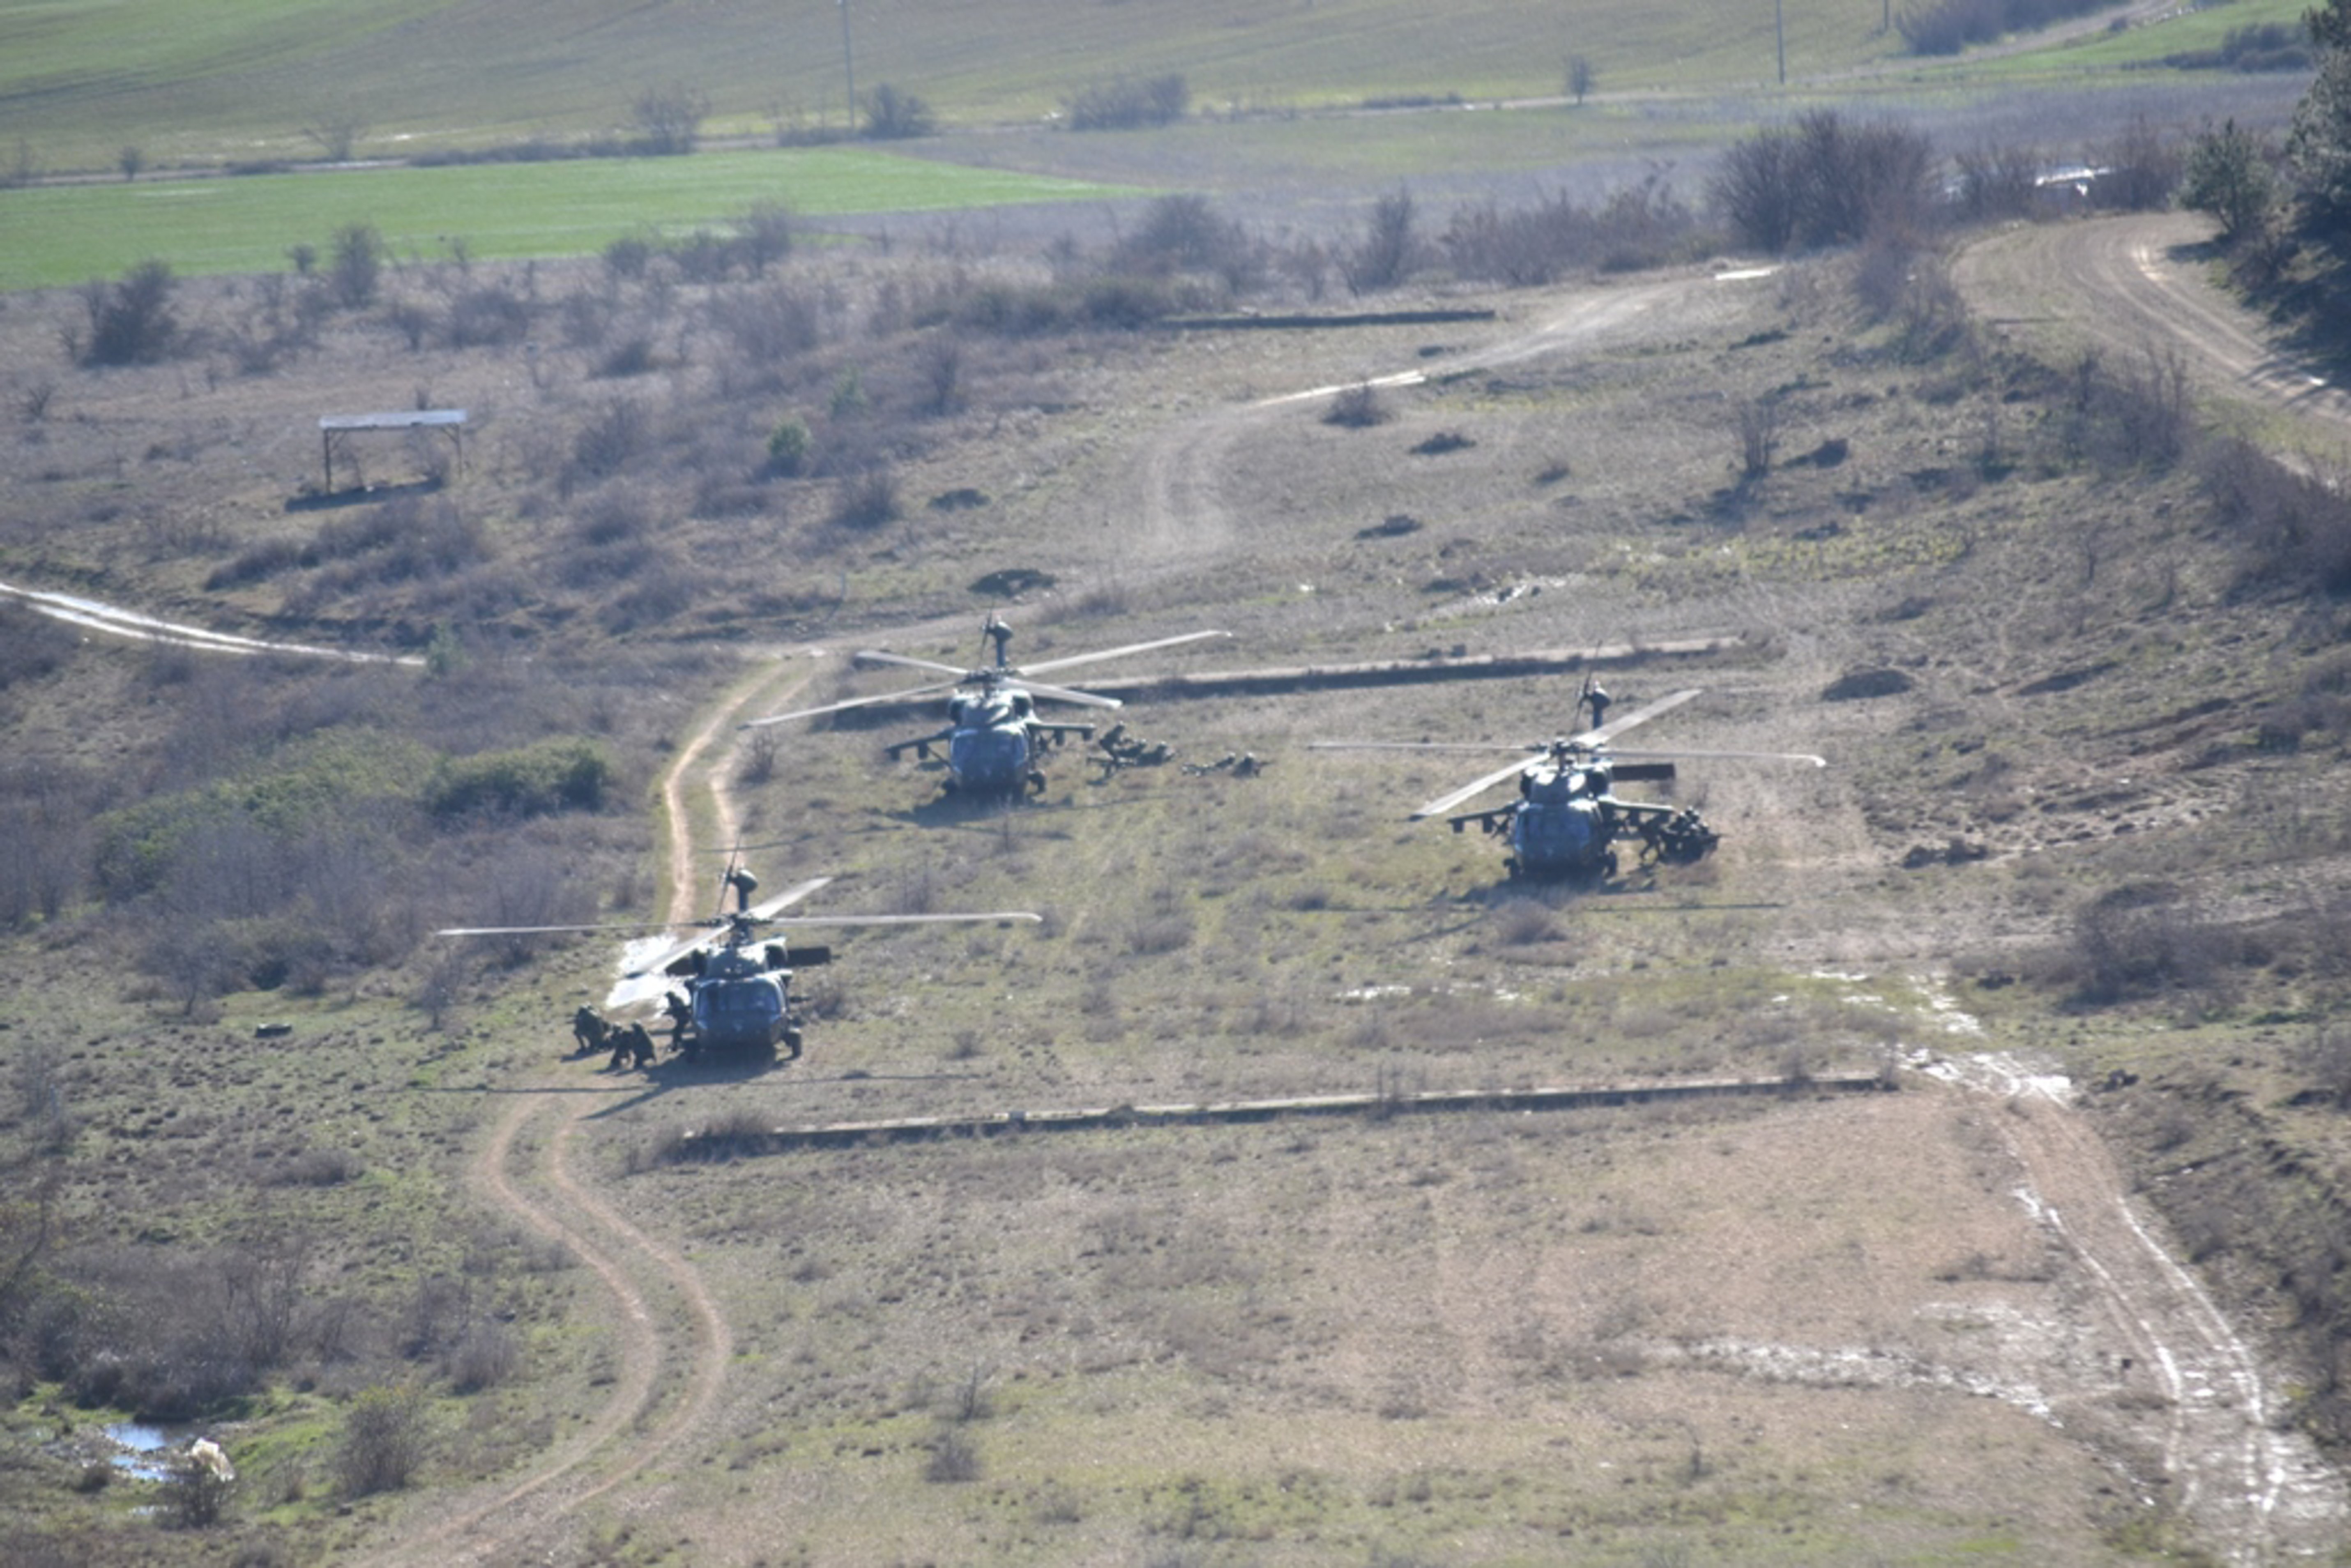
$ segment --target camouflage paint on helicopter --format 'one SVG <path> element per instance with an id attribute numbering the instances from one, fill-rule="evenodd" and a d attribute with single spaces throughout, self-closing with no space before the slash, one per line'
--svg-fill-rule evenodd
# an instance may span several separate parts
<path id="1" fill-rule="evenodd" d="M 890 744 L 884 748 L 893 760 L 911 750 L 929 761 L 935 745 L 946 744 L 945 791 L 967 796 L 1011 796 L 1041 794 L 1047 781 L 1040 765 L 1044 751 L 1063 744 L 1071 735 L 1092 738 L 1092 724 L 1050 722 L 1039 717 L 1035 704 L 1040 698 L 1107 709 L 1122 707 L 1120 700 L 1034 681 L 1033 674 L 1228 634 L 1221 631 L 1203 631 L 1022 666 L 1008 662 L 1012 628 L 991 613 L 982 627 L 983 637 L 994 643 L 994 663 L 969 670 L 935 661 L 871 650 L 857 652 L 854 661 L 941 672 L 955 679 L 893 694 L 858 698 L 748 721 L 743 727 L 750 728 L 874 705 L 894 703 L 929 692 L 949 690 L 946 727 L 934 733 Z"/>
<path id="2" fill-rule="evenodd" d="M 1621 798 L 1613 792 L 1617 781 L 1670 781 L 1677 774 L 1672 760 L 1624 761 L 1607 747 L 1611 737 L 1659 716 L 1701 695 L 1698 689 L 1678 690 L 1614 721 L 1604 721 L 1611 697 L 1587 677 L 1576 705 L 1579 716 L 1589 707 L 1593 727 L 1545 745 L 1514 749 L 1541 753 L 1535 759 L 1513 761 L 1412 811 L 1414 821 L 1443 815 L 1457 833 L 1476 823 L 1487 835 L 1507 835 L 1510 852 L 1504 863 L 1510 878 L 1606 878 L 1617 874 L 1616 843 L 1638 841 L 1642 863 L 1692 863 L 1713 851 L 1720 838 L 1695 809 Z M 1470 751 L 1500 749 L 1490 746 L 1437 743 L 1317 742 L 1315 747 Z M 1455 814 L 1454 808 L 1515 777 L 1520 798 L 1509 805 Z M 1824 768 L 1826 759 L 1809 754 L 1683 750 L 1672 756 L 1803 761 Z M 1630 754 L 1658 758 L 1669 754 L 1651 751 Z"/>

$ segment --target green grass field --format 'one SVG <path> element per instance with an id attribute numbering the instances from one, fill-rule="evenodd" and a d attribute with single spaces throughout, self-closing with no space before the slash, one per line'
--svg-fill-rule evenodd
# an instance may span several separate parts
<path id="1" fill-rule="evenodd" d="M 712 130 L 743 134 L 842 122 L 851 64 L 861 92 L 884 81 L 924 98 L 949 126 L 1040 122 L 1084 88 L 1113 78 L 1181 74 L 1197 112 L 1284 111 L 1411 97 L 1478 100 L 1559 94 L 1569 55 L 1592 61 L 1602 94 L 1718 93 L 1778 86 L 1775 6 L 1750 0 L 1729 7 L 1652 6 L 1635 0 L 1583 0 L 1557 9 L 1479 0 L 1438 8 L 1407 0 L 1295 0 L 1247 11 L 1190 0 L 1141 6 L 1052 0 L 989 8 L 923 0 L 846 11 L 831 0 L 708 0 L 690 11 L 601 0 L 520 7 L 433 0 L 220 0 L 195 12 L 158 0 L 0 0 L 0 152 L 36 171 L 104 171 L 131 145 L 155 166 L 312 155 L 317 142 L 305 131 L 338 120 L 365 127 L 360 151 L 375 153 L 622 131 L 646 89 L 683 85 L 708 97 Z M 1850 81 L 1856 73 L 1907 70 L 1899 36 L 1883 29 L 1883 6 L 1831 0 L 1784 0 L 1785 59 L 1789 82 Z M 2055 54 L 2063 70 L 2107 69 L 2210 41 L 2229 26 L 2297 17 L 2301 0 L 2241 0 Z M 1917 64 L 1934 76 L 1980 78 L 2024 69 L 2012 61 Z"/>
<path id="2" fill-rule="evenodd" d="M 350 224 L 373 224 L 397 256 L 447 256 L 457 247 L 482 258 L 590 254 L 624 235 L 721 225 L 762 204 L 778 204 L 805 218 L 873 211 L 925 211 L 1126 193 L 1110 187 L 932 162 L 858 148 L 713 153 L 686 159 L 626 159 L 360 171 L 126 183 L 40 186 L 0 193 L 0 230 L 11 236 L 0 257 L 0 290 L 67 285 L 119 274 L 146 258 L 162 258 L 187 276 L 277 269 L 298 243 L 326 250 L 335 232 Z"/>

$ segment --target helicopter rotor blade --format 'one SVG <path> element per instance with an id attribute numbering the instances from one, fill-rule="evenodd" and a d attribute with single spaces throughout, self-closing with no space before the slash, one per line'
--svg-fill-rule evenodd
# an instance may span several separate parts
<path id="1" fill-rule="evenodd" d="M 1665 750 L 1642 748 L 1612 749 L 1608 755 L 1614 758 L 1700 758 L 1788 761 L 1812 764 L 1816 768 L 1826 768 L 1827 759 L 1818 755 L 1742 750 L 1686 749 Z"/>
<path id="2" fill-rule="evenodd" d="M 1539 754 L 1548 748 L 1540 744 L 1408 742 L 1345 740 L 1342 741 L 1316 741 L 1308 743 L 1309 749 L 1368 749 L 1411 750 L 1487 755 L 1507 751 Z"/>
<path id="3" fill-rule="evenodd" d="M 1528 758 L 1517 760 L 1419 808 L 1410 814 L 1408 820 L 1417 821 L 1446 814 L 1454 807 L 1524 771 L 1535 759 Z"/>
<path id="4" fill-rule="evenodd" d="M 1124 706 L 1122 700 L 1071 689 L 1024 680 L 1017 682 L 1018 686 L 1033 696 L 1086 706 L 1115 709 Z"/>
<path id="5" fill-rule="evenodd" d="M 1048 672 L 1211 638 L 1230 638 L 1233 634 L 1228 631 L 1207 630 L 1173 636 L 1088 653 L 1073 655 L 1016 666 L 1023 674 Z"/>
<path id="6" fill-rule="evenodd" d="M 866 706 L 898 703 L 939 692 L 950 690 L 963 683 L 958 679 L 894 692 L 848 699 L 815 707 L 768 716 L 743 722 L 737 728 L 747 729 L 762 727 L 795 719 L 811 717 Z"/>
<path id="7" fill-rule="evenodd" d="M 1621 716 L 1569 737 L 1567 743 L 1571 747 L 1593 747 L 1604 745 L 1611 737 L 1654 718 L 1697 697 L 1701 692 L 1701 688 L 1690 688 L 1677 691 Z"/>
<path id="8" fill-rule="evenodd" d="M 795 926 L 817 925 L 869 926 L 953 923 L 1007 922 L 1040 923 L 1043 916 L 1033 912 L 1017 911 L 966 914 L 880 915 L 803 915 L 777 917 L 767 924 Z"/>
<path id="9" fill-rule="evenodd" d="M 852 654 L 852 664 L 876 664 L 928 670 L 954 674 L 961 679 L 969 678 L 972 673 L 970 667 L 876 650 L 861 650 Z"/>
<path id="10" fill-rule="evenodd" d="M 662 931 L 703 928 L 710 923 L 704 921 L 608 923 L 532 925 L 440 928 L 433 934 L 438 936 L 457 937 L 515 935 L 562 934 L 568 933 L 645 934 Z"/>
<path id="11" fill-rule="evenodd" d="M 784 910 L 828 884 L 835 879 L 828 876 L 810 879 L 752 907 L 747 914 L 755 921 L 773 920 Z"/>

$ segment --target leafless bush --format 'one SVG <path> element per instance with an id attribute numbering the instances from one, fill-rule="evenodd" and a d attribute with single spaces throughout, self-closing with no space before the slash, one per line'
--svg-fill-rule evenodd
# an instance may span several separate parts
<path id="1" fill-rule="evenodd" d="M 867 96 L 862 133 L 870 140 L 912 139 L 931 134 L 935 128 L 935 119 L 928 104 L 918 96 L 885 82 L 873 89 Z"/>
<path id="2" fill-rule="evenodd" d="M 924 1472 L 925 1480 L 936 1483 L 962 1483 L 976 1480 L 981 1471 L 977 1446 L 969 1435 L 958 1426 L 943 1423 L 934 1433 L 928 1444 L 928 1455 Z"/>
<path id="3" fill-rule="evenodd" d="M 2182 155 L 2179 150 L 2146 115 L 2140 114 L 2116 138 L 2094 154 L 2093 161 L 2105 171 L 2091 186 L 2092 198 L 2099 206 L 2127 211 L 2160 211 L 2168 205 L 2181 178 Z"/>
<path id="4" fill-rule="evenodd" d="M 1323 416 L 1323 423 L 1350 429 L 1370 428 L 1384 423 L 1390 416 L 1376 389 L 1368 383 L 1361 383 L 1342 390 L 1334 395 Z"/>
<path id="5" fill-rule="evenodd" d="M 352 1403 L 334 1454 L 334 1471 L 344 1496 L 354 1499 L 406 1487 L 423 1462 L 429 1440 L 427 1412 L 421 1393 L 413 1389 L 380 1385 L 363 1390 Z"/>
<path id="6" fill-rule="evenodd" d="M 1121 78 L 1081 89 L 1067 103 L 1067 124 L 1071 131 L 1132 129 L 1169 124 L 1182 118 L 1189 105 L 1188 88 L 1182 75 L 1172 74 L 1146 78 Z"/>
<path id="7" fill-rule="evenodd" d="M 2071 406 L 2061 428 L 2070 452 L 2110 471 L 2137 467 L 2167 469 L 2186 455 L 2196 434 L 2195 413 L 2185 360 L 2175 350 L 2148 350 L 2135 360 L 2113 369 L 2094 351 L 2085 353 L 2073 369 Z"/>
<path id="8" fill-rule="evenodd" d="M 171 302 L 175 285 L 169 265 L 157 259 L 141 264 L 112 286 L 96 280 L 85 286 L 80 294 L 88 319 L 89 335 L 75 357 L 87 366 L 117 366 L 152 362 L 168 357 L 180 349 L 183 338 Z"/>
<path id="9" fill-rule="evenodd" d="M 836 489 L 831 520 L 835 527 L 856 532 L 871 532 L 884 526 L 900 516 L 900 502 L 894 472 L 885 464 L 876 464 L 842 476 Z"/>
<path id="10" fill-rule="evenodd" d="M 1550 196 L 1529 207 L 1507 209 L 1490 201 L 1458 208 L 1439 243 L 1454 272 L 1465 277 L 1489 278 L 1519 287 L 1549 284 L 1569 269 L 1583 267 L 1619 270 L 1660 265 L 1688 247 L 1698 232 L 1696 217 L 1672 192 L 1661 172 L 1652 172 L 1639 183 L 1613 191 L 1596 210 L 1585 211 L 1563 196 Z"/>
<path id="11" fill-rule="evenodd" d="M 1401 189 L 1377 199 L 1360 241 L 1340 259 L 1341 269 L 1352 293 L 1357 295 L 1385 290 L 1399 286 L 1418 265 L 1421 248 L 1414 204 L 1408 191 Z"/>
<path id="12" fill-rule="evenodd" d="M 1159 197 L 1147 207 L 1141 225 L 1116 246 L 1110 262 L 1117 271 L 1164 277 L 1179 272 L 1228 274 L 1249 250 L 1249 240 L 1239 225 L 1219 215 L 1207 197 L 1192 194 L 1177 194 Z"/>
<path id="13" fill-rule="evenodd" d="M 637 135 L 634 151 L 652 155 L 678 155 L 692 152 L 698 139 L 700 127 L 711 109 L 708 96 L 680 82 L 664 88 L 649 87 L 641 93 L 632 107 L 632 118 Z"/>
<path id="14" fill-rule="evenodd" d="M 1770 474 L 1776 449 L 1782 412 L 1777 400 L 1767 395 L 1740 401 L 1734 409 L 1734 424 L 1739 448 L 1740 478 L 1748 482 L 1759 480 Z"/>
<path id="15" fill-rule="evenodd" d="M 508 287 L 492 284 L 464 291 L 451 302 L 444 333 L 450 347 L 459 349 L 519 344 L 529 337 L 536 315 L 532 304 Z"/>
<path id="16" fill-rule="evenodd" d="M 600 480 L 619 473 L 648 448 L 653 435 L 653 418 L 643 404 L 627 397 L 611 397 L 574 435 L 567 478 L 573 482 Z"/>
<path id="17" fill-rule="evenodd" d="M 1526 946 L 1552 940 L 1560 934 L 1555 912 L 1541 901 L 1531 898 L 1511 898 L 1496 907 L 1493 919 L 1497 939 L 1506 946 Z"/>
<path id="18" fill-rule="evenodd" d="M 2070 949 L 2080 998 L 2097 1006 L 2169 990 L 2195 990 L 2211 984 L 2222 965 L 2234 956 L 2236 938 L 2227 928 L 2210 923 L 2174 888 L 2163 883 L 2140 883 L 2123 886 L 2091 901 L 2075 913 Z"/>
<path id="19" fill-rule="evenodd" d="M 350 309 L 360 309 L 375 301 L 387 249 L 379 231 L 368 224 L 347 225 L 336 233 L 332 246 L 333 256 L 327 280 L 336 302 Z"/>
<path id="20" fill-rule="evenodd" d="M 2291 468 L 2249 441 L 2232 438 L 2209 446 L 2199 465 L 2199 480 L 2213 513 L 2239 553 L 2241 576 L 2246 581 L 2311 587 L 2333 595 L 2351 591 L 2351 497 L 2325 476 Z"/>
<path id="21" fill-rule="evenodd" d="M 510 1326 L 494 1318 L 477 1317 L 469 1323 L 444 1358 L 444 1370 L 453 1392 L 465 1396 L 500 1385 L 511 1377 L 520 1360 L 520 1341 Z"/>
<path id="22" fill-rule="evenodd" d="M 1890 120 L 1852 123 L 1833 110 L 1813 110 L 1789 127 L 1771 129 L 1734 146 L 1724 155 L 1708 184 L 1709 197 L 1744 243 L 1774 253 L 1796 246 L 1819 247 L 1856 243 L 1875 232 L 1900 232 L 1923 227 L 1931 207 L 1932 148 L 1924 134 Z"/>
<path id="23" fill-rule="evenodd" d="M 168 1498 L 172 1522 L 182 1529 L 199 1530 L 208 1528 L 218 1521 L 235 1485 L 204 1461 L 190 1454 L 178 1457 L 171 1465 Z"/>

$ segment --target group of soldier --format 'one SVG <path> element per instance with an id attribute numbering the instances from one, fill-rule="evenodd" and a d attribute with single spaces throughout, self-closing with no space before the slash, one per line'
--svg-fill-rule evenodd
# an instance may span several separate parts
<path id="1" fill-rule="evenodd" d="M 575 1013 L 571 1025 L 576 1046 L 573 1055 L 588 1055 L 609 1046 L 608 1071 L 627 1066 L 642 1070 L 652 1068 L 656 1055 L 654 1040 L 642 1019 L 622 1024 L 605 1019 L 591 1008 L 583 1004 Z M 692 1029 L 691 1007 L 686 998 L 673 989 L 664 998 L 664 1009 L 672 1025 L 669 1041 L 673 1052 L 683 1050 Z"/>

